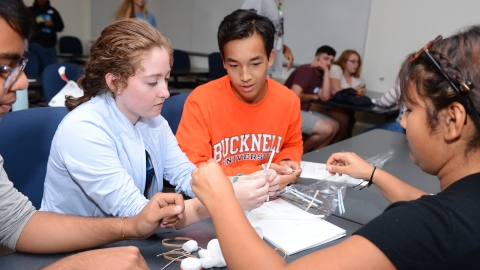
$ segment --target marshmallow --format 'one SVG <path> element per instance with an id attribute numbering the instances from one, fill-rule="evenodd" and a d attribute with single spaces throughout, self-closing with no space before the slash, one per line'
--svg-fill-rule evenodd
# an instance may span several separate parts
<path id="1" fill-rule="evenodd" d="M 182 245 L 182 249 L 187 252 L 190 253 L 197 250 L 198 248 L 198 243 L 194 240 L 189 240 Z"/>

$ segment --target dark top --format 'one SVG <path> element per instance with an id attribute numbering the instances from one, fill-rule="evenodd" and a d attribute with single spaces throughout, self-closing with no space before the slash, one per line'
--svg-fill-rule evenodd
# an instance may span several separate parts
<path id="1" fill-rule="evenodd" d="M 356 233 L 366 238 L 377 246 L 390 260 L 399 269 L 480 269 L 480 174 L 478 173 L 466 177 L 452 184 L 438 195 L 424 196 L 414 201 L 394 203 L 386 209 L 384 213 L 373 220 L 360 229 Z"/>
<path id="2" fill-rule="evenodd" d="M 298 67 L 292 72 L 286 81 L 284 85 L 291 89 L 293 84 L 297 84 L 303 89 L 303 93 L 310 94 L 315 94 L 322 90 L 321 89 L 323 85 L 323 72 L 319 75 L 314 68 L 310 67 L 310 64 L 306 64 Z M 301 102 L 301 110 L 309 111 L 311 106 L 311 101 Z"/>
<path id="3" fill-rule="evenodd" d="M 43 9 L 35 2 L 33 6 L 28 8 L 32 14 L 35 24 L 35 30 L 34 34 L 30 40 L 30 42 L 35 42 L 45 47 L 52 47 L 56 45 L 57 41 L 57 36 L 56 32 L 62 31 L 64 27 L 63 21 L 58 11 L 54 8 L 50 6 L 49 1 L 45 9 Z M 54 25 L 52 27 L 48 27 L 45 25 L 45 21 L 52 21 Z"/>

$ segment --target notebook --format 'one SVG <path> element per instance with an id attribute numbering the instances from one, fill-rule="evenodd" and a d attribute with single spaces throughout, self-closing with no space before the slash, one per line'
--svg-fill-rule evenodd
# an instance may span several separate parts
<path id="1" fill-rule="evenodd" d="M 315 247 L 342 237 L 346 235 L 346 231 L 343 229 L 311 214 L 306 212 L 299 208 L 281 199 L 276 199 L 265 203 L 260 207 L 251 211 L 248 219 L 253 227 L 259 227 L 262 229 L 264 238 L 269 242 L 275 246 L 281 248 L 289 255 L 291 255 L 310 248 Z"/>

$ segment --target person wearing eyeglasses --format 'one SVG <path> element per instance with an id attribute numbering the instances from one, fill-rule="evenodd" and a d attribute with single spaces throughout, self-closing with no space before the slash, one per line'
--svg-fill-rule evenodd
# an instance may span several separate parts
<path id="1" fill-rule="evenodd" d="M 230 269 L 437 269 L 480 269 L 480 144 L 480 25 L 476 25 L 445 39 L 436 39 L 416 53 L 408 55 L 401 66 L 398 79 L 407 110 L 400 124 L 407 130 L 406 136 L 410 149 L 410 159 L 425 173 L 437 176 L 441 191 L 435 195 L 428 194 L 369 164 L 354 153 L 341 152 L 333 154 L 326 162 L 326 169 L 332 174 L 346 174 L 354 178 L 369 179 L 368 185 L 374 184 L 392 204 L 384 212 L 337 245 L 322 249 L 287 264 L 278 254 L 259 237 L 248 221 L 244 213 L 234 198 L 232 186 L 216 162 L 212 160 L 199 166 L 199 170 L 193 173 L 192 189 L 209 211 L 227 264 Z"/>
<path id="2" fill-rule="evenodd" d="M 366 91 L 365 80 L 360 76 L 361 72 L 361 58 L 358 52 L 354 50 L 345 50 L 333 64 L 330 69 L 330 84 L 332 95 L 344 89 L 351 88 L 355 89 L 359 95 L 364 95 Z M 354 111 L 340 108 L 333 108 L 329 110 L 329 115 L 340 123 L 340 129 L 338 133 L 343 139 L 351 130 L 355 121 L 354 116 Z"/>
<path id="3" fill-rule="evenodd" d="M 363 95 L 366 91 L 365 80 L 360 76 L 361 72 L 361 58 L 358 52 L 351 50 L 345 50 L 330 68 L 330 75 L 331 87 L 334 94 L 342 89 L 351 88 L 355 89 L 359 93 Z"/>
<path id="4" fill-rule="evenodd" d="M 148 237 L 161 226 L 166 218 L 183 218 L 184 204 L 181 194 L 172 194 L 157 193 L 138 215 L 130 218 L 87 218 L 37 211 L 27 197 L 16 190 L 13 185 L 3 167 L 3 159 L 0 155 L 0 245 L 19 252 L 44 254 L 53 253 L 65 253 L 84 250 L 125 239 L 143 239 Z M 21 0 L 1 0 L 0 6 L 0 121 L 4 114 L 8 113 L 16 99 L 16 91 L 27 88 L 28 82 L 23 70 L 29 59 L 22 57 L 24 50 L 24 40 L 28 38 L 32 31 L 32 23 L 27 8 Z M 85 251 L 75 254 L 58 261 L 45 269 L 149 269 L 137 247 L 129 246 Z M 45 265 L 34 265 L 39 268 Z"/>

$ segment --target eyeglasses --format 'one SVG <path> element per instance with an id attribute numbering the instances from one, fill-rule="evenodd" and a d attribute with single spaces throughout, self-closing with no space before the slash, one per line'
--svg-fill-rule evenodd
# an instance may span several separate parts
<path id="1" fill-rule="evenodd" d="M 8 73 L 7 77 L 4 83 L 4 88 L 7 89 L 14 83 L 16 82 L 19 76 L 24 69 L 28 61 L 28 58 L 24 57 L 22 57 L 19 62 L 19 65 L 12 68 L 13 67 L 2 65 L 0 65 L 0 73 Z"/>
<path id="2" fill-rule="evenodd" d="M 355 64 L 360 63 L 360 61 L 358 60 L 347 60 L 347 61 L 352 63 Z"/>
<path id="3" fill-rule="evenodd" d="M 466 92 L 474 88 L 473 83 L 469 81 L 464 82 L 460 86 L 460 88 L 456 86 L 446 73 L 444 72 L 438 63 L 429 52 L 429 48 L 434 44 L 444 38 L 440 35 L 433 40 L 429 42 L 416 53 L 413 55 L 409 61 L 410 63 L 414 61 L 423 53 L 425 53 L 429 59 L 434 65 L 442 74 L 447 81 L 455 91 L 459 93 L 462 92 Z"/>

